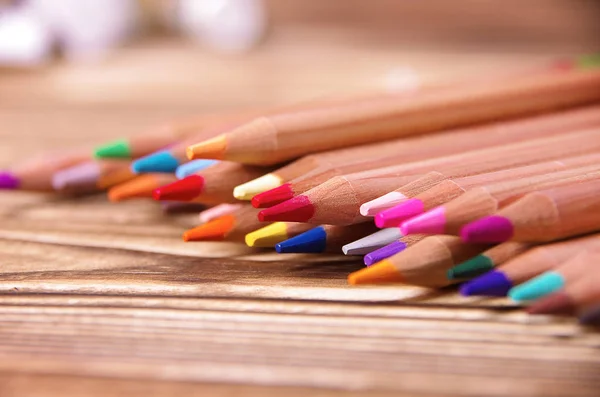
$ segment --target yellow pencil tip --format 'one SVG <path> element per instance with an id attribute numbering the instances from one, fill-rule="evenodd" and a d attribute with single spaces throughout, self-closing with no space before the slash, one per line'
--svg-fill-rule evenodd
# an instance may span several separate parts
<path id="1" fill-rule="evenodd" d="M 255 195 L 275 188 L 281 186 L 284 182 L 280 177 L 274 174 L 267 174 L 248 182 L 238 186 L 234 188 L 233 194 L 236 199 L 241 200 L 250 201 Z"/>
<path id="2" fill-rule="evenodd" d="M 287 228 L 285 222 L 277 222 L 247 234 L 245 237 L 245 242 L 249 247 L 272 248 L 278 243 L 288 239 Z"/>
<path id="3" fill-rule="evenodd" d="M 186 149 L 186 154 L 189 160 L 200 159 L 222 159 L 227 147 L 227 140 L 225 135 L 221 135 L 194 145 L 188 146 Z"/>
<path id="4" fill-rule="evenodd" d="M 371 266 L 352 273 L 348 277 L 348 283 L 352 285 L 371 284 L 390 283 L 401 282 L 403 278 L 391 261 L 383 260 Z"/>

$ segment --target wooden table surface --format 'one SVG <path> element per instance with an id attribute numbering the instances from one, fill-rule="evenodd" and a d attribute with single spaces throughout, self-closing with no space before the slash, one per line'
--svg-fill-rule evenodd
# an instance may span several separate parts
<path id="1" fill-rule="evenodd" d="M 346 286 L 345 275 L 361 266 L 357 261 L 337 256 L 280 256 L 228 243 L 181 243 L 180 232 L 194 223 L 196 215 L 164 216 L 154 203 L 138 201 L 110 204 L 101 195 L 77 200 L 20 192 L 0 192 L 0 396 L 172 396 L 205 395 L 228 396 L 343 396 L 347 395 L 398 396 L 426 395 L 437 396 L 595 396 L 600 388 L 600 333 L 578 326 L 574 320 L 548 317 L 532 318 L 506 300 L 462 299 L 452 290 L 436 291 L 400 286 L 360 288 Z M 168 41 L 127 50 L 100 65 L 55 65 L 41 71 L 0 73 L 0 167 L 46 149 L 94 143 L 132 133 L 172 117 L 242 106 L 265 105 L 300 100 L 331 92 L 378 88 L 393 69 L 409 64 L 432 80 L 451 75 L 490 70 L 518 61 L 532 64 L 549 58 L 554 54 L 426 53 L 337 46 L 330 43 L 316 46 L 276 41 L 245 58 L 217 58 Z"/>

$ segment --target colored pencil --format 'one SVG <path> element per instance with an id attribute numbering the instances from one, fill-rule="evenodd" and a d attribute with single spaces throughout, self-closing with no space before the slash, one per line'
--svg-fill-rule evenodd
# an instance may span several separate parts
<path id="1" fill-rule="evenodd" d="M 366 266 L 370 266 L 374 264 L 399 253 L 427 237 L 426 235 L 412 235 L 408 236 L 404 236 L 397 240 L 383 247 L 373 251 L 369 253 L 364 256 L 363 261 Z"/>
<path id="2" fill-rule="evenodd" d="M 527 251 L 533 246 L 531 244 L 518 242 L 505 242 L 489 249 L 483 253 L 461 263 L 450 269 L 447 274 L 447 277 L 452 280 L 465 279 L 470 279 L 485 273 Z"/>
<path id="3" fill-rule="evenodd" d="M 133 179 L 136 176 L 130 170 L 130 162 L 126 160 L 92 160 L 59 171 L 52 176 L 52 185 L 54 190 L 67 193 L 90 192 L 106 189 L 113 186 Z"/>
<path id="4" fill-rule="evenodd" d="M 229 214 L 220 217 L 204 224 L 188 230 L 183 235 L 183 240 L 187 242 L 192 241 L 230 241 L 243 242 L 246 235 L 247 234 L 264 226 L 264 224 L 259 223 L 256 217 L 257 210 L 250 206 L 245 206 Z"/>
<path id="5" fill-rule="evenodd" d="M 404 222 L 400 226 L 401 231 L 404 235 L 414 233 L 463 235 L 465 239 L 475 238 L 476 228 L 481 227 L 481 234 L 486 230 L 479 222 L 462 233 L 461 229 L 466 225 L 481 218 L 494 214 L 503 207 L 520 196 L 538 190 L 571 185 L 583 182 L 596 180 L 600 178 L 600 171 L 596 165 L 571 169 L 553 173 L 515 180 L 501 182 L 487 186 L 472 189 L 453 200 Z M 473 237 L 469 237 L 468 233 L 472 233 Z"/>
<path id="6" fill-rule="evenodd" d="M 592 270 L 588 270 L 566 283 L 560 290 L 535 301 L 527 309 L 528 313 L 533 314 L 570 314 L 580 311 L 583 316 L 595 318 L 596 314 L 592 314 L 590 310 L 596 308 L 600 300 L 600 273 L 596 268 Z M 587 264 L 598 263 L 599 258 L 598 245 L 593 252 L 587 252 L 582 254 L 581 261 Z"/>
<path id="7" fill-rule="evenodd" d="M 579 279 L 586 277 L 592 272 L 599 272 L 600 260 L 600 253 L 583 252 L 552 270 L 543 273 L 519 285 L 515 286 L 509 290 L 508 295 L 513 301 L 522 302 L 534 301 L 564 288 L 566 284 L 575 282 Z M 600 245 L 596 248 L 600 251 Z"/>
<path id="8" fill-rule="evenodd" d="M 323 225 L 316 227 L 289 239 L 281 242 L 275 245 L 275 249 L 279 253 L 341 253 L 341 248 L 346 244 L 373 232 L 376 229 L 374 225 L 368 223 L 348 226 Z"/>
<path id="9" fill-rule="evenodd" d="M 49 191 L 53 190 L 52 181 L 52 176 L 59 171 L 90 160 L 91 157 L 88 149 L 77 149 L 59 153 L 53 152 L 33 158 L 6 171 L 0 172 L 0 189 L 15 189 L 41 191 Z"/>
<path id="10" fill-rule="evenodd" d="M 583 325 L 592 326 L 596 327 L 600 326 L 600 303 L 596 302 L 583 310 L 578 315 L 579 323 Z"/>
<path id="11" fill-rule="evenodd" d="M 345 255 L 364 255 L 383 247 L 403 237 L 398 228 L 386 228 L 378 231 L 365 237 L 349 243 L 342 247 L 342 250 Z"/>
<path id="12" fill-rule="evenodd" d="M 209 167 L 217 163 L 217 160 L 208 160 L 201 159 L 189 161 L 177 167 L 175 171 L 175 174 L 178 179 L 182 179 L 188 176 L 193 175 L 204 169 Z"/>
<path id="13" fill-rule="evenodd" d="M 504 136 L 508 139 L 493 144 L 511 143 L 553 135 L 557 133 L 572 131 L 600 125 L 600 106 L 594 105 L 555 113 L 540 115 L 512 121 L 503 122 L 475 127 L 469 130 L 480 133 L 470 136 L 461 136 L 457 134 L 456 141 L 449 143 L 453 146 L 459 147 L 464 151 L 469 149 L 462 146 L 463 142 L 475 139 L 482 135 L 487 136 L 494 134 Z M 404 201 L 406 197 L 401 190 L 396 190 L 378 198 L 361 206 L 361 213 L 366 216 L 372 216 L 382 211 L 390 208 Z M 417 184 L 412 188 L 418 190 L 413 195 L 419 194 L 418 188 L 428 187 L 427 183 L 432 186 L 442 180 L 443 176 L 438 176 L 438 180 L 433 174 L 430 181 L 424 181 L 424 186 Z M 460 140 L 461 145 L 455 145 Z"/>
<path id="14" fill-rule="evenodd" d="M 204 210 L 207 208 L 204 205 L 196 203 L 192 203 L 172 202 L 164 201 L 160 203 L 163 213 L 168 214 L 192 213 L 196 213 Z"/>
<path id="15" fill-rule="evenodd" d="M 232 193 L 233 188 L 241 183 L 255 178 L 259 175 L 263 175 L 267 169 L 260 167 L 249 166 L 233 162 L 223 161 L 215 164 L 197 173 L 156 189 L 153 194 L 154 200 L 190 201 L 208 204 L 233 203 L 237 202 Z"/>
<path id="16" fill-rule="evenodd" d="M 141 134 L 108 142 L 99 146 L 94 149 L 94 155 L 98 158 L 120 158 L 133 159 L 145 156 L 173 145 L 192 136 L 197 136 L 197 139 L 207 139 L 215 136 L 223 132 L 222 126 L 228 126 L 231 121 L 240 121 L 245 120 L 249 117 L 253 117 L 256 113 L 251 113 L 248 111 L 242 111 L 237 113 L 233 112 L 228 114 L 198 115 L 168 122 L 153 128 L 148 131 Z"/>
<path id="17" fill-rule="evenodd" d="M 394 191 L 405 197 L 405 201 L 379 213 L 374 217 L 377 227 L 390 227 L 399 226 L 402 222 L 459 197 L 464 193 L 472 189 L 489 186 L 491 190 L 496 191 L 510 185 L 510 180 L 518 180 L 520 185 L 526 185 L 531 180 L 538 181 L 540 175 L 559 172 L 600 162 L 600 153 L 566 158 L 549 161 L 487 173 L 479 174 L 461 178 L 454 178 L 452 173 L 433 172 Z M 504 181 L 509 181 L 505 186 Z"/>
<path id="18" fill-rule="evenodd" d="M 313 152 L 392 139 L 397 137 L 423 134 L 459 126 L 510 118 L 591 103 L 600 99 L 600 72 L 592 69 L 570 71 L 558 74 L 550 71 L 533 76 L 512 77 L 493 81 L 487 81 L 430 91 L 410 97 L 387 97 L 319 109 L 294 112 L 259 118 L 227 133 L 189 147 L 188 154 L 189 159 L 202 158 L 226 159 L 250 164 L 265 165 L 275 164 Z"/>
<path id="19" fill-rule="evenodd" d="M 249 233 L 245 237 L 245 242 L 249 247 L 274 248 L 276 244 L 294 237 L 313 228 L 315 226 L 305 223 L 283 222 L 276 222 L 269 225 Z"/>
<path id="20" fill-rule="evenodd" d="M 490 246 L 464 244 L 456 236 L 429 236 L 410 247 L 397 254 L 356 272 L 352 273 L 348 276 L 348 282 L 353 285 L 391 283 L 399 283 L 429 287 L 442 287 L 450 284 L 454 281 L 448 279 L 446 275 L 448 270 L 453 267 L 455 263 L 461 262 L 482 252 Z"/>
<path id="21" fill-rule="evenodd" d="M 235 211 L 243 207 L 243 204 L 220 204 L 213 207 L 206 209 L 199 214 L 199 223 L 206 223 L 219 217 L 230 214 Z M 197 203 L 188 203 L 191 204 L 199 204 Z"/>
<path id="22" fill-rule="evenodd" d="M 251 187 L 245 186 L 244 190 L 252 193 L 254 206 L 258 208 L 266 208 L 280 203 L 306 191 L 331 178 L 339 175 L 443 156 L 479 149 L 545 137 L 568 131 L 600 125 L 600 106 L 596 105 L 583 108 L 495 123 L 448 131 L 426 136 L 409 138 L 312 155 L 309 159 L 300 159 L 270 174 L 249 183 Z M 320 163 L 310 159 L 319 158 L 327 155 L 327 160 Z M 339 159 L 335 153 L 341 153 Z M 266 191 L 267 186 L 273 190 Z"/>
<path id="23" fill-rule="evenodd" d="M 258 214 L 261 219 L 271 221 L 290 221 L 342 225 L 362 222 L 367 219 L 360 213 L 360 205 L 421 177 L 418 173 L 427 173 L 439 168 L 452 168 L 455 173 L 462 172 L 465 176 L 562 157 L 600 151 L 600 128 L 590 130 L 485 149 L 413 163 L 367 171 L 333 178 L 318 186 L 281 204 L 263 210 Z M 586 140 L 590 140 L 585 146 L 580 143 Z"/>
<path id="24" fill-rule="evenodd" d="M 167 174 L 153 173 L 155 174 L 146 174 L 137 176 L 133 179 L 123 183 L 114 186 L 108 190 L 108 197 L 111 202 L 117 202 L 130 199 L 143 198 L 152 198 L 152 194 L 155 189 L 161 186 L 172 182 L 176 180 L 175 175 Z"/>
<path id="25" fill-rule="evenodd" d="M 555 240 L 600 230 L 600 171 L 596 171 L 596 179 L 540 191 L 528 194 L 495 214 L 478 220 L 463 227 L 460 234 L 463 241 L 476 243 L 483 242 L 503 242 L 509 240 L 532 242 L 543 242 Z"/>
<path id="26" fill-rule="evenodd" d="M 461 294 L 468 295 L 505 296 L 512 286 L 522 283 L 544 272 L 555 268 L 575 256 L 583 250 L 593 249 L 600 244 L 600 235 L 594 234 L 588 236 L 547 244 L 533 248 L 505 263 L 495 269 L 468 282 L 461 287 Z"/>

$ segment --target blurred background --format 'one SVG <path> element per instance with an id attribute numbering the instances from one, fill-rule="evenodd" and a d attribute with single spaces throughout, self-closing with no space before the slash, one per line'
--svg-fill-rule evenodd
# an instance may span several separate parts
<path id="1" fill-rule="evenodd" d="M 593 0 L 403 0 L 0 0 L 0 115 L 1 161 L 6 164 L 18 151 L 91 143 L 139 132 L 158 122 L 192 114 L 215 112 L 233 108 L 279 105 L 326 95 L 401 89 L 414 85 L 488 73 L 521 65 L 533 65 L 562 57 L 594 52 L 600 49 L 600 2 Z"/>

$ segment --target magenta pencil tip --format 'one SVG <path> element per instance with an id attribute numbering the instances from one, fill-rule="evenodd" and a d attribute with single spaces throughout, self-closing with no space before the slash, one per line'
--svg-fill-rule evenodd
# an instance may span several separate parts
<path id="1" fill-rule="evenodd" d="M 2 172 L 0 172 L 0 189 L 17 189 L 20 185 L 20 181 L 18 177 L 11 173 L 6 171 Z"/>
<path id="2" fill-rule="evenodd" d="M 460 234 L 463 241 L 467 243 L 500 243 L 511 239 L 513 235 L 513 225 L 509 220 L 501 216 L 487 216 L 464 226 L 461 230 Z"/>

